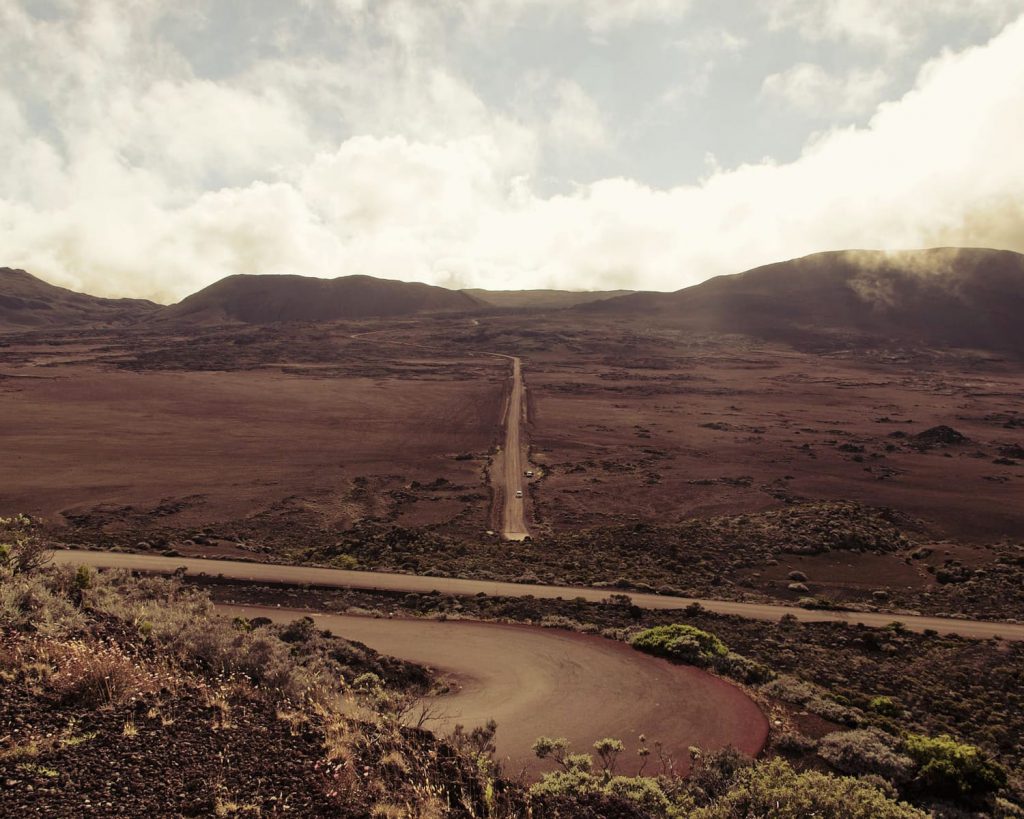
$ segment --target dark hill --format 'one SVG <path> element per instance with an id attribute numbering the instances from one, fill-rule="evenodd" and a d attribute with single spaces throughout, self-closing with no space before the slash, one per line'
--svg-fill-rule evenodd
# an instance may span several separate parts
<path id="1" fill-rule="evenodd" d="M 633 293 L 629 290 L 603 291 L 533 290 L 508 290 L 500 291 L 480 289 L 467 289 L 462 291 L 489 306 L 512 309 L 535 309 L 542 310 L 567 308 L 582 304 L 605 300 Z"/>
<path id="2" fill-rule="evenodd" d="M 43 327 L 91 325 L 103 326 L 132 324 L 159 310 L 159 305 L 140 299 L 110 299 L 91 296 L 53 285 L 35 277 L 23 270 L 0 267 L 0 331 L 5 331 Z"/>
<path id="3" fill-rule="evenodd" d="M 897 341 L 938 346 L 969 347 L 1024 354 L 1024 256 L 1015 252 L 970 248 L 939 248 L 919 251 L 841 251 L 821 253 L 713 279 L 673 293 L 640 293 L 582 306 L 576 309 L 623 316 L 641 315 L 646 319 L 700 331 L 738 333 L 795 343 L 828 341 L 837 337 Z"/>
<path id="4" fill-rule="evenodd" d="M 409 315 L 422 312 L 470 310 L 479 309 L 480 303 L 467 294 L 421 283 L 409 283 L 358 275 L 327 279 L 293 275 L 234 275 L 219 281 L 161 312 L 162 317 L 205 323 L 233 321 L 255 324 L 295 321 L 320 321 Z"/>

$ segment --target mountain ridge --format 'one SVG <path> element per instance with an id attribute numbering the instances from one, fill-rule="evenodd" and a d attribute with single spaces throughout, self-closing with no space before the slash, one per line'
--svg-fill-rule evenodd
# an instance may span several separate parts
<path id="1" fill-rule="evenodd" d="M 715 278 L 671 293 L 643 292 L 579 306 L 577 311 L 626 317 L 640 315 L 652 321 L 694 331 L 736 333 L 789 342 L 807 342 L 844 334 L 887 340 L 911 340 L 939 346 L 974 347 L 1024 354 L 1024 260 L 1024 255 L 1004 250 L 948 247 L 901 251 L 842 250 L 818 253 Z"/>

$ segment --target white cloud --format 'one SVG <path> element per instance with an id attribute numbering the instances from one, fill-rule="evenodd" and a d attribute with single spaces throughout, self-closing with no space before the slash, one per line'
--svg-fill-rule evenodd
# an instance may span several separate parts
<path id="1" fill-rule="evenodd" d="M 463 14 L 476 21 L 487 20 L 492 24 L 507 25 L 529 13 L 542 13 L 552 17 L 578 20 L 592 33 L 598 36 L 604 35 L 615 29 L 637 23 L 664 22 L 678 20 L 688 16 L 693 0 L 561 0 L 557 3 L 552 3 L 547 0 L 443 0 L 448 4 L 460 10 Z"/>
<path id="2" fill-rule="evenodd" d="M 544 80 L 553 105 L 527 117 L 489 103 L 440 56 L 428 28 L 410 24 L 398 42 L 383 39 L 383 29 L 352 38 L 343 53 L 262 60 L 215 83 L 194 75 L 186 59 L 152 35 L 155 4 L 132 5 L 134 16 L 112 15 L 110 3 L 91 2 L 87 16 L 68 22 L 36 21 L 11 0 L 0 0 L 0 49 L 19 56 L 20 82 L 7 71 L 0 92 L 0 263 L 22 266 L 54 281 L 101 294 L 178 298 L 227 274 L 281 272 L 332 275 L 355 272 L 453 285 L 674 288 L 764 262 L 831 248 L 977 244 L 1024 249 L 1024 154 L 1024 17 L 986 45 L 935 59 L 923 69 L 911 93 L 880 106 L 866 126 L 826 129 L 790 164 L 768 161 L 731 168 L 712 166 L 701 183 L 661 189 L 623 178 L 604 179 L 557 196 L 543 196 L 535 183 L 544 142 L 601 147 L 612 130 L 603 111 L 581 86 L 558 76 Z M 766 91 L 818 105 L 832 94 L 852 94 L 846 81 L 811 71 L 811 81 L 766 83 Z M 351 2 L 342 14 L 367 17 L 367 9 Z M 415 15 L 414 3 L 392 8 Z"/>
<path id="3" fill-rule="evenodd" d="M 856 69 L 842 76 L 831 74 L 818 65 L 810 63 L 800 63 L 782 72 L 767 76 L 762 85 L 762 96 L 773 99 L 779 99 L 808 114 L 820 116 L 840 115 L 845 116 L 856 115 L 872 110 L 889 81 L 883 69 Z"/>
<path id="4" fill-rule="evenodd" d="M 916 46 L 928 23 L 941 20 L 985 20 L 996 25 L 1006 24 L 1020 13 L 1019 0 L 906 0 L 900 3 L 889 0 L 762 0 L 761 6 L 775 28 L 794 28 L 809 40 L 839 40 L 895 52 L 906 51 Z"/>

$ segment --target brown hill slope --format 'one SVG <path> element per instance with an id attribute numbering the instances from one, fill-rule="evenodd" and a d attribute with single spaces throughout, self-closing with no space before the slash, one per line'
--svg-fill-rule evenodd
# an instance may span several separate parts
<path id="1" fill-rule="evenodd" d="M 3 267 L 0 271 L 0 331 L 59 326 L 128 324 L 138 321 L 158 310 L 159 306 L 149 301 L 138 299 L 108 299 L 88 295 L 52 285 L 22 270 Z"/>
<path id="2" fill-rule="evenodd" d="M 927 250 L 894 252 L 864 251 L 826 252 L 757 268 L 735 275 L 722 276 L 673 293 L 640 293 L 576 308 L 596 313 L 627 316 L 641 314 L 646 319 L 701 331 L 732 332 L 792 342 L 815 342 L 852 334 L 868 339 L 914 342 L 938 346 L 971 347 L 1024 354 L 1024 256 L 1013 252 L 973 248 L 939 248 Z"/>
<path id="3" fill-rule="evenodd" d="M 402 282 L 358 275 L 327 279 L 293 275 L 234 275 L 219 281 L 161 312 L 162 318 L 208 323 L 231 321 L 255 324 L 295 321 L 323 321 L 369 317 L 401 316 L 422 312 L 479 309 L 480 303 L 464 293 L 426 284 Z"/>
<path id="4" fill-rule="evenodd" d="M 559 309 L 572 307 L 582 304 L 604 300 L 630 294 L 636 291 L 627 290 L 603 291 L 579 291 L 557 290 L 507 290 L 499 291 L 480 289 L 466 289 L 462 291 L 489 306 L 513 309 Z"/>

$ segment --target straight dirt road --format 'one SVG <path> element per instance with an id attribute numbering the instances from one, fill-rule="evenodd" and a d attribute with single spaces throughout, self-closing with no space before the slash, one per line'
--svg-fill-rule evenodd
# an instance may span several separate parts
<path id="1" fill-rule="evenodd" d="M 684 770 L 689 765 L 689 745 L 711 750 L 731 745 L 749 754 L 757 754 L 767 737 L 768 723 L 761 711 L 739 688 L 693 667 L 677 666 L 639 652 L 620 642 L 558 630 L 476 622 L 355 617 L 276 608 L 226 605 L 217 607 L 226 616 L 267 617 L 281 623 L 310 615 L 320 628 L 365 644 L 383 653 L 435 668 L 457 683 L 456 692 L 424 700 L 433 716 L 424 726 L 445 735 L 459 723 L 468 729 L 497 720 L 497 754 L 511 774 L 551 769 L 550 763 L 540 763 L 531 752 L 531 744 L 541 735 L 567 737 L 577 751 L 585 751 L 597 740 L 607 736 L 621 739 L 628 746 L 620 767 L 624 773 L 635 773 L 642 761 L 635 753 L 638 735 L 644 734 L 651 748 L 659 740 Z"/>
<path id="2" fill-rule="evenodd" d="M 502 420 L 505 430 L 504 448 L 493 459 L 490 478 L 497 507 L 496 517 L 500 523 L 502 536 L 507 540 L 520 541 L 529 536 L 525 513 L 525 498 L 516 494 L 525 492 L 523 447 L 520 431 L 524 408 L 524 392 L 520 358 L 500 353 L 472 350 L 472 354 L 504 359 L 512 363 L 512 383 L 506 408 Z M 389 344 L 420 349 L 443 349 L 436 347 L 392 340 L 378 337 L 387 330 L 376 330 L 349 335 L 352 340 Z"/>
<path id="3" fill-rule="evenodd" d="M 506 431 L 502 462 L 504 500 L 502 519 L 502 535 L 509 540 L 522 540 L 529 535 L 525 519 L 525 499 L 519 493 L 525 493 L 522 445 L 520 431 L 523 412 L 523 387 L 520 358 L 511 356 L 512 366 L 512 385 L 505 417 L 505 427 Z"/>
<path id="4" fill-rule="evenodd" d="M 590 588 L 536 585 L 285 565 L 92 551 L 63 550 L 54 553 L 54 562 L 63 565 L 83 565 L 165 573 L 184 567 L 186 574 L 203 574 L 260 583 L 276 583 L 423 593 L 434 591 L 460 596 L 477 595 L 573 599 L 578 597 L 593 602 L 603 601 L 614 590 Z M 642 608 L 665 610 L 681 609 L 696 602 L 712 612 L 763 620 L 778 620 L 787 613 L 804 622 L 843 622 L 883 628 L 898 621 L 908 629 L 919 632 L 929 630 L 976 639 L 998 638 L 1009 640 L 1024 640 L 1024 624 L 875 612 L 821 611 L 769 604 L 685 598 L 632 592 L 632 603 Z"/>

